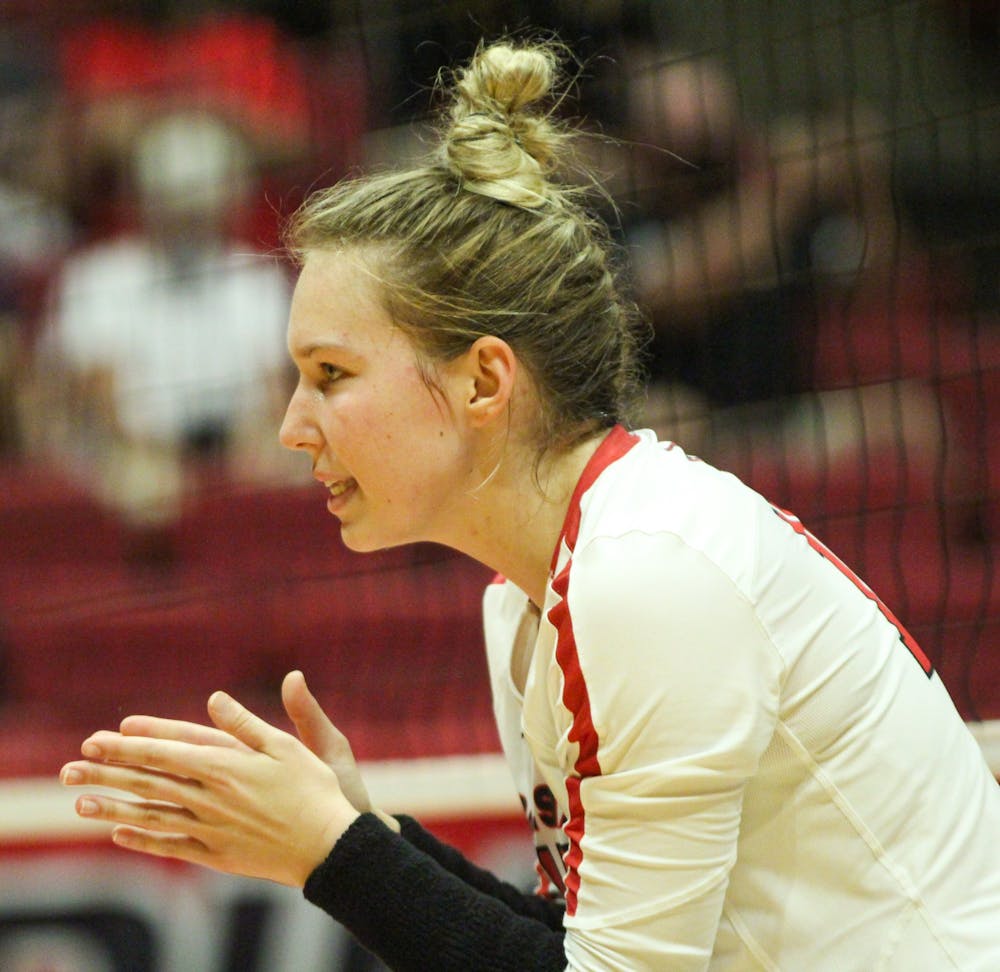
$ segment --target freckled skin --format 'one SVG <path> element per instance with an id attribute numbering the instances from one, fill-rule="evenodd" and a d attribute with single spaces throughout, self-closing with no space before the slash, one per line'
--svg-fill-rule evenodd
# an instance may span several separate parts
<path id="1" fill-rule="evenodd" d="M 280 433 L 285 446 L 307 450 L 315 468 L 333 480 L 353 478 L 359 487 L 338 512 L 344 543 L 359 552 L 421 540 L 448 541 L 459 526 L 455 500 L 470 488 L 475 465 L 464 428 L 455 420 L 451 405 L 461 388 L 446 364 L 436 376 L 445 394 L 445 403 L 426 386 L 407 336 L 394 325 L 377 299 L 375 285 L 367 274 L 359 272 L 357 259 L 341 253 L 319 252 L 309 255 L 296 286 L 289 323 L 289 347 L 301 374 Z M 324 385 L 323 364 L 343 370 L 343 375 Z M 305 355 L 302 350 L 319 343 L 338 347 Z"/>

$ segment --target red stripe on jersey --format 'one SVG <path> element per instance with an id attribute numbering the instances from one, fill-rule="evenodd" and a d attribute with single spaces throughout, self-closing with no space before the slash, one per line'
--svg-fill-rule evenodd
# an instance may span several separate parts
<path id="1" fill-rule="evenodd" d="M 843 561 L 805 528 L 804 524 L 793 514 L 772 506 L 776 514 L 793 528 L 795 532 L 804 537 L 813 549 L 831 563 L 867 597 L 875 603 L 881 613 L 898 632 L 901 640 L 929 678 L 933 673 L 933 665 L 916 641 L 887 606 L 865 582 L 846 565 Z"/>
<path id="2" fill-rule="evenodd" d="M 585 828 L 585 811 L 580 794 L 580 787 L 583 780 L 579 777 L 572 777 L 566 780 L 569 817 L 564 827 L 564 831 L 569 841 L 569 846 L 564 856 L 564 862 L 567 869 L 564 881 L 565 887 L 564 895 L 567 915 L 572 916 L 576 914 L 578 892 L 580 883 L 579 868 L 583 858 L 581 843 Z"/>
<path id="3" fill-rule="evenodd" d="M 567 601 L 570 563 L 552 582 L 552 589 L 560 598 L 546 616 L 557 632 L 556 660 L 563 674 L 563 703 L 573 718 L 568 740 L 578 745 L 578 756 L 574 766 L 575 775 L 567 779 L 568 819 L 563 829 L 570 843 L 563 860 L 567 868 L 565 879 L 565 895 L 567 915 L 575 914 L 580 881 L 578 869 L 583 857 L 581 843 L 585 828 L 585 813 L 579 790 L 583 778 L 601 774 L 598 756 L 598 737 L 593 725 L 588 689 L 581 669 Z M 554 549 L 551 570 L 555 570 L 564 541 L 571 552 L 577 541 L 581 516 L 580 504 L 584 495 L 608 466 L 627 453 L 640 439 L 617 424 L 606 436 L 588 462 L 572 495 L 559 539 Z"/>
<path id="4" fill-rule="evenodd" d="M 563 829 L 570 843 L 564 859 L 567 870 L 565 881 L 565 898 L 568 916 L 575 914 L 580 881 L 579 868 L 583 855 L 581 844 L 585 829 L 585 813 L 579 790 L 583 778 L 600 775 L 601 771 L 598 755 L 599 740 L 593 723 L 588 690 L 581 668 L 567 600 L 569 577 L 569 564 L 552 583 L 553 591 L 559 596 L 559 601 L 548 611 L 548 618 L 557 631 L 556 660 L 563 674 L 563 703 L 573 718 L 568 739 L 579 747 L 574 767 L 575 775 L 566 780 L 568 799 L 568 819 Z"/>
<path id="5" fill-rule="evenodd" d="M 550 569 L 555 570 L 563 539 L 571 549 L 575 546 L 580 522 L 580 505 L 582 497 L 606 468 L 629 451 L 639 440 L 639 436 L 629 432 L 621 425 L 616 425 L 610 431 L 588 462 L 576 486 L 570 501 L 559 540 L 556 544 Z"/>

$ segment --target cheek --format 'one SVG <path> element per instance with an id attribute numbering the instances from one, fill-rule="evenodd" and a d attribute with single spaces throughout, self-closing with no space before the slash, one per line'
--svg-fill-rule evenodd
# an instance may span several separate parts
<path id="1" fill-rule="evenodd" d="M 460 449 L 454 424 L 443 405 L 421 385 L 419 395 L 409 397 L 405 403 L 399 402 L 387 413 L 385 427 L 372 429 L 372 435 L 391 453 L 400 473 L 407 469 L 406 477 L 413 488 L 437 488 L 454 477 L 460 453 Z"/>
<path id="2" fill-rule="evenodd" d="M 389 387 L 384 386 L 379 398 L 383 405 L 384 424 L 381 430 L 382 438 L 397 445 L 406 445 L 422 443 L 424 448 L 431 448 L 436 440 L 445 438 L 453 424 L 448 413 L 447 407 L 440 394 L 427 386 L 416 367 L 410 367 L 401 371 Z"/>
<path id="3" fill-rule="evenodd" d="M 435 464 L 450 465 L 454 434 L 454 426 L 443 401 L 425 385 L 416 368 L 402 368 L 366 385 L 344 390 L 328 413 L 323 424 L 327 439 L 345 462 L 363 476 L 365 467 L 372 471 L 386 467 L 399 473 L 392 478 L 400 485 L 404 470 L 408 470 L 407 477 L 433 475 Z"/>
<path id="4" fill-rule="evenodd" d="M 353 473 L 363 480 L 366 489 L 378 491 L 385 487 L 386 482 L 397 477 L 390 474 L 394 470 L 401 471 L 403 466 L 410 466 L 419 452 L 418 443 L 424 439 L 416 427 L 418 423 L 403 403 L 388 401 L 376 392 L 371 396 L 344 396 L 327 417 L 324 429 L 332 449 Z"/>

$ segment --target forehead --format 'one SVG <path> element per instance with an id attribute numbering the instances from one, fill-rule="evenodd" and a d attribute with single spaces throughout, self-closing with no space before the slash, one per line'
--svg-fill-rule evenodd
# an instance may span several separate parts
<path id="1" fill-rule="evenodd" d="M 307 256 L 296 284 L 291 307 L 288 338 L 292 354 L 306 354 L 318 344 L 334 344 L 350 346 L 383 346 L 401 338 L 401 332 L 393 323 L 380 297 L 380 285 L 364 261 L 355 254 L 339 251 L 314 251 Z"/>

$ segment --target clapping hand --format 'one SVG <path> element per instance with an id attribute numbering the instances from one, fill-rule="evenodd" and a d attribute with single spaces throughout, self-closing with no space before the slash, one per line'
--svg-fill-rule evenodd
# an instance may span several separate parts
<path id="1" fill-rule="evenodd" d="M 75 802 L 78 815 L 113 822 L 112 840 L 125 848 L 208 866 L 218 870 L 300 887 L 359 813 L 371 810 L 370 801 L 346 738 L 333 726 L 309 691 L 300 672 L 286 675 L 281 698 L 300 738 L 273 727 L 221 691 L 213 694 L 207 703 L 212 726 L 146 716 L 131 716 L 122 721 L 119 732 L 100 731 L 87 738 L 80 750 L 85 759 L 64 765 L 59 778 L 65 785 L 111 787 L 138 799 L 86 794 Z"/>

